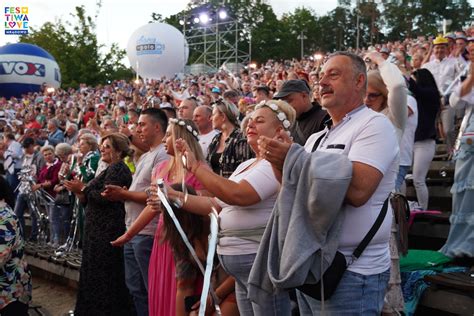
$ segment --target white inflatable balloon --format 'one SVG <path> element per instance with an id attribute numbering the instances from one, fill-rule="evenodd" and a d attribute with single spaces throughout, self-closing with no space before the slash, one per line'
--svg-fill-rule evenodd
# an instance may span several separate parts
<path id="1" fill-rule="evenodd" d="M 158 79 L 163 76 L 172 77 L 177 73 L 182 72 L 187 61 L 188 57 L 188 50 L 187 43 L 182 33 L 177 29 L 169 24 L 161 23 L 149 23 L 136 30 L 131 36 L 128 42 L 127 49 L 127 53 L 131 66 L 142 78 L 149 79 Z"/>

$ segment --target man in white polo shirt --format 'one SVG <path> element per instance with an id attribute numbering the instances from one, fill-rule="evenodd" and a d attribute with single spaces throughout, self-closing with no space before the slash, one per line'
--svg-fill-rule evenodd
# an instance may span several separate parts
<path id="1" fill-rule="evenodd" d="M 363 103 L 367 85 L 366 67 L 363 60 L 356 55 L 345 52 L 337 52 L 332 54 L 324 65 L 320 77 L 320 87 L 321 103 L 331 117 L 332 126 L 309 137 L 304 147 L 309 152 L 317 150 L 345 155 L 352 161 L 353 174 L 345 199 L 345 216 L 339 240 L 339 250 L 344 254 L 349 265 L 332 297 L 325 304 L 325 310 L 328 314 L 379 315 L 382 309 L 384 296 L 388 284 L 390 264 L 389 241 L 392 216 L 386 216 L 376 234 L 358 259 L 353 261 L 351 257 L 353 252 L 373 225 L 393 187 L 398 169 L 398 146 L 397 137 L 392 124 L 385 116 L 370 109 Z M 260 150 L 275 168 L 281 168 L 281 157 L 285 156 L 289 145 L 273 140 L 260 138 Z M 310 296 L 297 292 L 301 315 L 319 314 L 321 310 L 321 303 Z"/>
<path id="2" fill-rule="evenodd" d="M 434 58 L 433 60 L 422 65 L 422 68 L 428 69 L 432 74 L 435 79 L 439 92 L 443 97 L 447 93 L 445 100 L 445 103 L 441 111 L 441 118 L 446 140 L 446 144 L 448 147 L 448 152 L 451 152 L 454 145 L 455 137 L 455 128 L 454 124 L 455 114 L 455 110 L 449 106 L 449 93 L 448 88 L 453 82 L 462 70 L 463 64 L 461 64 L 457 58 L 448 56 L 448 40 L 440 36 L 433 40 L 433 54 Z"/>
<path id="3" fill-rule="evenodd" d="M 212 114 L 212 108 L 208 106 L 202 105 L 197 107 L 194 111 L 193 116 L 193 121 L 196 125 L 199 131 L 199 143 L 202 149 L 204 156 L 208 155 L 207 154 L 209 145 L 214 137 L 218 132 L 212 128 L 212 122 L 211 118 Z"/>

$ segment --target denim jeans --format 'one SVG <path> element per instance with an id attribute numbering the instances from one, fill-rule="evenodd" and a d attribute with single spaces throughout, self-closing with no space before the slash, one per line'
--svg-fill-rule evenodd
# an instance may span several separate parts
<path id="1" fill-rule="evenodd" d="M 49 214 L 48 214 L 50 225 L 50 242 L 57 244 L 59 243 L 60 239 L 61 224 L 60 217 L 60 212 L 59 208 L 55 205 L 50 205 L 52 206 L 48 206 L 48 210 Z"/>
<path id="2" fill-rule="evenodd" d="M 25 224 L 24 213 L 26 208 L 28 208 L 28 202 L 27 204 L 28 195 L 24 194 L 18 194 L 16 200 L 15 207 L 14 211 L 19 220 L 20 225 L 23 238 L 26 239 L 25 230 Z M 38 222 L 37 215 L 34 211 L 29 209 L 32 227 L 31 230 L 30 239 L 37 239 L 38 231 Z"/>
<path id="3" fill-rule="evenodd" d="M 72 213 L 72 205 L 55 205 L 58 216 L 58 218 L 59 238 L 60 242 L 66 241 L 68 236 L 69 236 L 70 230 L 71 221 Z"/>
<path id="4" fill-rule="evenodd" d="M 411 166 L 404 166 L 400 165 L 399 168 L 399 173 L 398 171 L 395 187 L 396 191 L 398 192 L 405 193 L 403 192 L 402 191 L 402 187 L 405 181 L 405 178 Z"/>
<path id="5" fill-rule="evenodd" d="M 126 284 L 133 298 L 136 311 L 138 316 L 148 315 L 148 272 L 150 256 L 152 251 L 154 237 L 147 235 L 137 235 L 124 245 L 124 252 L 125 274 Z"/>
<path id="6" fill-rule="evenodd" d="M 246 255 L 219 255 L 220 262 L 227 273 L 235 278 L 235 290 L 238 307 L 241 316 L 246 316 L 251 315 L 280 316 L 291 315 L 291 308 L 289 295 L 286 291 L 274 296 L 269 295 L 267 300 L 262 306 L 248 300 L 248 292 L 247 288 L 248 284 L 248 279 L 256 254 L 248 254 Z"/>
<path id="7" fill-rule="evenodd" d="M 19 185 L 19 181 L 18 174 L 21 169 L 14 169 L 14 173 L 12 174 L 7 171 L 5 174 L 5 178 L 11 189 L 14 193 L 15 198 L 19 195 L 18 190 L 16 190 L 17 186 Z"/>
<path id="8" fill-rule="evenodd" d="M 388 284 L 390 274 L 389 270 L 379 274 L 371 275 L 364 275 L 346 270 L 336 290 L 330 300 L 324 301 L 324 307 L 325 315 L 372 315 L 377 316 L 381 313 L 384 301 L 384 298 Z M 298 302 L 300 310 L 300 315 L 321 315 L 321 302 L 297 290 Z"/>

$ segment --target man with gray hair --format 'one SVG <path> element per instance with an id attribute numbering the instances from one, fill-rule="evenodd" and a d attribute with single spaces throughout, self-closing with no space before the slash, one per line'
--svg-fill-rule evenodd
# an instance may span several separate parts
<path id="1" fill-rule="evenodd" d="M 178 108 L 178 112 L 177 114 L 178 118 L 183 119 L 187 119 L 192 120 L 194 111 L 198 105 L 198 103 L 195 97 L 189 97 L 181 102 L 180 106 Z"/>
<path id="2" fill-rule="evenodd" d="M 319 92 L 321 96 L 321 103 L 331 117 L 332 126 L 310 136 L 304 146 L 307 152 L 319 151 L 344 155 L 352 162 L 352 178 L 345 196 L 345 204 L 341 207 L 345 215 L 339 235 L 338 251 L 343 254 L 348 265 L 332 296 L 325 303 L 324 309 L 329 314 L 380 315 L 384 301 L 384 295 L 388 284 L 390 264 L 389 241 L 392 216 L 386 215 L 381 218 L 381 225 L 358 258 L 355 257 L 355 250 L 367 234 L 376 221 L 388 196 L 393 188 L 398 170 L 398 145 L 396 133 L 393 126 L 386 116 L 371 110 L 364 103 L 367 86 L 367 76 L 364 61 L 357 55 L 346 52 L 336 52 L 330 56 L 321 71 Z M 259 150 L 276 170 L 282 170 L 283 162 L 291 145 L 289 141 L 283 142 L 261 136 L 259 140 Z M 297 291 L 301 315 L 318 315 L 321 311 L 321 302 L 303 292 Z M 387 213 L 391 214 L 390 206 Z M 291 200 L 291 196 L 284 197 Z"/>
<path id="3" fill-rule="evenodd" d="M 199 131 L 199 143 L 205 156 L 207 155 L 209 145 L 214 137 L 218 132 L 212 128 L 212 122 L 211 118 L 212 114 L 212 107 L 202 105 L 197 107 L 194 111 L 193 116 L 193 121 L 196 125 Z"/>
<path id="4" fill-rule="evenodd" d="M 72 146 L 75 144 L 78 138 L 78 128 L 77 124 L 73 123 L 68 123 L 66 129 L 65 133 L 64 142 L 67 143 Z"/>
<path id="5" fill-rule="evenodd" d="M 64 142 L 64 133 L 59 128 L 59 122 L 57 119 L 53 118 L 48 121 L 47 126 L 48 133 L 47 138 L 48 144 L 54 147 L 55 146 L 60 143 Z"/>

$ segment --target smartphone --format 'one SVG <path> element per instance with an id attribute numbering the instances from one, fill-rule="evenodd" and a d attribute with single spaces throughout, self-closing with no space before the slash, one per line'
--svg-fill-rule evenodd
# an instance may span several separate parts
<path id="1" fill-rule="evenodd" d="M 200 299 L 200 295 L 195 295 L 191 296 L 188 296 L 184 298 L 185 306 L 185 311 L 187 312 L 191 312 L 192 310 L 192 306 L 196 304 Z"/>

